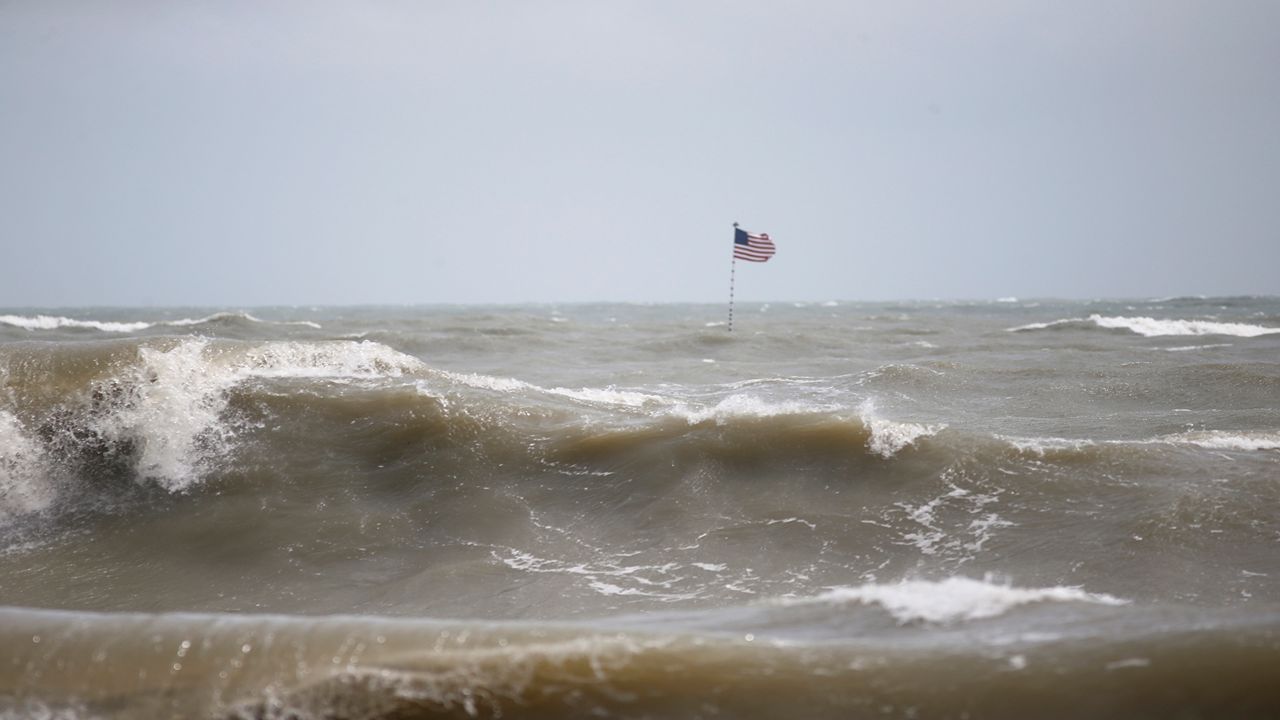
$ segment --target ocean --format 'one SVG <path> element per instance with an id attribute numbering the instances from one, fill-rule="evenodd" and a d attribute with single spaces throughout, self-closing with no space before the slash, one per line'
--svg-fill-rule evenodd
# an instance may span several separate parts
<path id="1" fill-rule="evenodd" d="M 1174 298 L 1114 301 L 738 303 L 730 333 L 723 306 L 663 304 L 0 310 L 0 718 L 1258 718 L 1280 717 L 1280 297 Z"/>

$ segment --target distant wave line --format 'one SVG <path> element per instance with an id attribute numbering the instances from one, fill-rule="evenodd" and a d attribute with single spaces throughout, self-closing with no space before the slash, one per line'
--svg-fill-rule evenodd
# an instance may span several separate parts
<path id="1" fill-rule="evenodd" d="M 1124 329 L 1147 337 L 1170 336 L 1226 335 L 1241 337 L 1251 337 L 1280 333 L 1280 328 L 1241 323 L 1222 322 L 1203 320 L 1173 319 L 1166 320 L 1144 317 L 1105 316 L 1094 314 L 1086 318 L 1068 318 L 1007 328 L 1007 332 L 1022 332 L 1048 329 L 1057 327 L 1090 323 L 1105 329 Z"/>
<path id="2" fill-rule="evenodd" d="M 193 319 L 189 318 L 151 322 L 143 321 L 124 322 L 74 319 L 62 316 L 38 315 L 34 316 L 0 315 L 0 323 L 22 328 L 29 331 L 68 328 L 95 329 L 103 332 L 124 333 L 131 333 L 159 326 L 184 327 L 225 320 L 243 320 L 256 323 L 282 325 L 295 325 L 321 329 L 320 324 L 310 321 L 275 321 L 263 320 L 248 313 L 220 312 L 205 317 Z"/>

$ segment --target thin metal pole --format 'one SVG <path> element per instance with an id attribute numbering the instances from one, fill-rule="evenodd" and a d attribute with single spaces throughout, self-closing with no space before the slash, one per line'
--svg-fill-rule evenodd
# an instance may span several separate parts
<path id="1" fill-rule="evenodd" d="M 735 231 L 735 242 L 734 249 L 735 253 L 731 260 L 730 289 L 729 298 L 728 332 L 732 332 L 734 293 L 734 278 L 736 267 L 736 234 L 739 224 L 736 220 L 733 224 Z"/>
<path id="2" fill-rule="evenodd" d="M 734 278 L 736 267 L 736 257 L 731 260 L 731 275 L 730 282 L 729 305 L 728 327 L 728 331 L 732 333 L 734 294 Z"/>

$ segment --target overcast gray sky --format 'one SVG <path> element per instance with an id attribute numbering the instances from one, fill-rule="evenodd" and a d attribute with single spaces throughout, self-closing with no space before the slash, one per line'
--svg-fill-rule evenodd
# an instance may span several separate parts
<path id="1" fill-rule="evenodd" d="M 727 292 L 732 222 L 772 235 L 779 249 L 772 263 L 737 265 L 738 297 L 744 300 L 1146 296 L 1280 293 L 1280 3 L 1272 0 L 1085 2 L 784 2 L 689 0 L 678 2 L 357 2 L 0 0 L 0 306 L 584 301 L 722 301 Z"/>

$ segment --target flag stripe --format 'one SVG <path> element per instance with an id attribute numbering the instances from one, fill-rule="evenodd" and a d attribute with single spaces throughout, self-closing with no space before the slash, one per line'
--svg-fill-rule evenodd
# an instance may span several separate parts
<path id="1" fill-rule="evenodd" d="M 740 229 L 735 229 L 734 250 L 734 258 L 754 262 L 765 262 L 776 253 L 776 248 L 774 244 L 769 238 L 767 234 L 759 234 L 749 233 Z"/>

